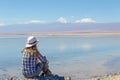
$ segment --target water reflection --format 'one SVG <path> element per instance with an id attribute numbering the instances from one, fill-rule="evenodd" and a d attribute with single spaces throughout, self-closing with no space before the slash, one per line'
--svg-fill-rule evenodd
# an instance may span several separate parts
<path id="1" fill-rule="evenodd" d="M 38 45 L 38 47 L 40 51 L 43 55 L 46 55 L 50 62 L 50 68 L 52 68 L 53 72 L 56 73 L 63 75 L 68 75 L 73 77 L 74 79 L 81 78 L 89 77 L 97 75 L 105 74 L 113 71 L 119 71 L 119 64 L 120 58 L 119 60 L 120 54 L 120 36 L 91 36 L 87 37 L 77 36 L 58 36 L 60 37 L 54 36 L 55 37 L 49 36 L 40 36 L 42 37 L 38 37 L 40 41 Z M 12 38 L 12 37 L 5 38 L 1 37 L 0 40 L 0 75 L 4 73 L 2 72 L 7 72 L 5 71 L 6 69 L 8 73 L 11 73 L 9 69 L 12 69 L 14 72 L 13 68 L 20 71 L 21 70 L 16 68 L 19 67 L 20 69 L 21 64 L 21 50 L 24 48 L 26 40 L 27 37 L 16 37 Z M 112 69 L 113 68 L 115 69 Z"/>

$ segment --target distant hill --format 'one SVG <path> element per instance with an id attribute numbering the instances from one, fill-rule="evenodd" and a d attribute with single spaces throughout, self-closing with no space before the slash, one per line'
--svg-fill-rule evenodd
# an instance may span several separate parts
<path id="1" fill-rule="evenodd" d="M 0 26 L 0 33 L 23 33 L 38 32 L 120 32 L 120 23 L 65 23 L 67 24 L 61 23 L 45 23 L 47 24 L 43 23 L 45 24 L 16 24 L 12 25 Z"/>

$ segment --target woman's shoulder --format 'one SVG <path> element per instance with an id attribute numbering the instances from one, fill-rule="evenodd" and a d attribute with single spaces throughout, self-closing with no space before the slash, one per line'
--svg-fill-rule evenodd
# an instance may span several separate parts
<path id="1" fill-rule="evenodd" d="M 22 55 L 26 56 L 24 55 L 29 56 L 30 56 L 30 53 L 25 49 L 22 51 Z"/>
<path id="2" fill-rule="evenodd" d="M 22 53 L 23 55 L 34 56 L 35 58 L 36 54 L 34 52 L 30 52 L 26 50 L 25 49 Z"/>
<path id="3" fill-rule="evenodd" d="M 20 52 L 22 53 L 26 53 L 27 52 L 26 49 L 24 49 Z"/>

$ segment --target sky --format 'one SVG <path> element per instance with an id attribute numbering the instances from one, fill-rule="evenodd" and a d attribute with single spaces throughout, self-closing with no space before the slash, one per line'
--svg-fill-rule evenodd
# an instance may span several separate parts
<path id="1" fill-rule="evenodd" d="M 0 26 L 10 24 L 22 24 L 39 23 L 52 23 L 56 22 L 65 23 L 107 23 L 120 22 L 120 0 L 0 0 Z"/>

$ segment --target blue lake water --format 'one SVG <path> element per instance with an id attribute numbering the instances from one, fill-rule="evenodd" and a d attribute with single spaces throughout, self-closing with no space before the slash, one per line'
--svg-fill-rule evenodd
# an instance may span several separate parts
<path id="1" fill-rule="evenodd" d="M 41 54 L 46 55 L 48 60 L 49 60 L 50 68 L 53 72 L 53 73 L 61 75 L 70 76 L 75 80 L 87 78 L 94 76 L 101 75 L 114 72 L 120 72 L 120 36 L 37 36 L 37 37 L 39 40 L 38 48 L 41 53 Z M 26 42 L 27 36 L 16 36 L 2 37 L 1 35 L 0 40 L 0 74 L 1 76 L 6 74 L 7 75 L 16 76 L 20 76 L 21 74 L 21 52 L 24 47 Z"/>

